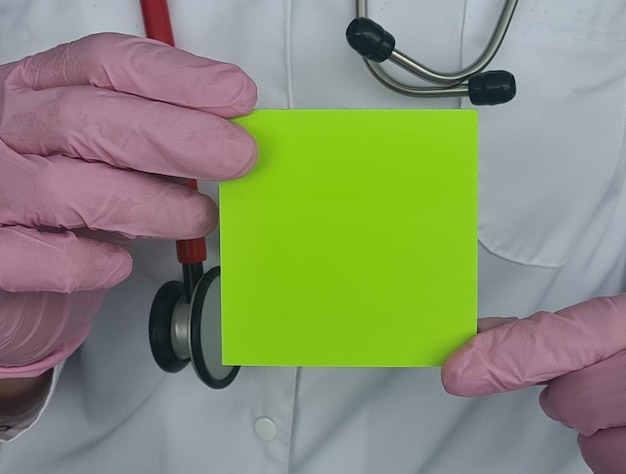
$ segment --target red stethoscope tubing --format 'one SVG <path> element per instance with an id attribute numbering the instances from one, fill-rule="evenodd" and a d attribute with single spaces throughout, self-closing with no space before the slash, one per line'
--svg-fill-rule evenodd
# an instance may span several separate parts
<path id="1" fill-rule="evenodd" d="M 167 0 L 140 0 L 141 7 L 144 24 L 147 37 L 153 39 L 163 42 L 174 47 L 174 38 L 167 4 Z M 176 241 L 176 245 L 178 261 L 182 264 L 194 264 L 204 262 L 207 258 L 206 244 L 204 238 L 184 240 Z M 192 189 L 197 190 L 197 183 L 194 179 L 185 184 Z"/>

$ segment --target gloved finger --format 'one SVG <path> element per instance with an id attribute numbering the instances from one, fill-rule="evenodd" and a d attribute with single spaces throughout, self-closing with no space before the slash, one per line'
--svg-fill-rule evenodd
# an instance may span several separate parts
<path id="1" fill-rule="evenodd" d="M 35 91 L 24 89 L 17 94 L 6 94 L 3 106 L 3 116 L 7 118 L 0 128 L 0 138 L 17 153 L 47 156 L 58 154 L 83 158 L 88 161 L 102 161 L 118 167 L 171 176 L 209 180 L 225 180 L 239 177 L 248 172 L 256 162 L 257 150 L 256 142 L 243 127 L 214 115 L 111 91 L 107 91 L 88 86 L 79 86 Z"/>
<path id="2" fill-rule="evenodd" d="M 43 291 L 10 293 L 0 290 L 0 310 L 3 316 L 0 320 L 0 378 L 19 376 L 35 376 L 43 370 L 51 368 L 66 359 L 86 338 L 91 328 L 93 317 L 101 306 L 107 290 L 89 291 L 81 291 L 70 294 Z"/>
<path id="3" fill-rule="evenodd" d="M 125 279 L 130 273 L 132 266 L 132 259 L 125 250 L 109 243 L 81 238 L 70 232 L 49 233 L 19 226 L 0 227 L 0 289 L 11 292 L 46 291 L 64 293 L 71 293 L 77 291 L 111 288 Z"/>
<path id="4" fill-rule="evenodd" d="M 238 66 L 206 59 L 152 40 L 114 33 L 103 33 L 86 37 L 33 56 L 18 64 L 7 80 L 9 84 L 28 87 L 37 90 L 77 85 L 89 85 L 118 91 L 207 112 L 227 118 L 247 114 L 253 109 L 257 99 L 256 85 Z"/>
<path id="5" fill-rule="evenodd" d="M 0 223 L 30 227 L 63 228 L 67 229 L 84 228 L 120 233 L 128 237 L 144 237 L 170 239 L 190 239 L 204 237 L 216 226 L 218 217 L 217 207 L 209 198 L 187 187 L 156 176 L 129 170 L 121 170 L 102 163 L 89 163 L 62 156 L 43 158 L 32 154 L 21 158 L 22 163 L 15 163 L 15 156 L 7 154 L 7 159 L 0 163 L 0 201 L 7 203 L 0 209 Z"/>
<path id="6" fill-rule="evenodd" d="M 598 431 L 597 433 L 589 437 L 580 435 L 578 438 L 578 443 L 584 460 L 593 471 L 594 474 L 623 474 L 626 470 L 626 427 Z"/>
<path id="7" fill-rule="evenodd" d="M 442 381 L 446 390 L 450 393 L 461 396 L 478 396 L 514 390 L 550 380 L 567 373 L 582 369 L 607 358 L 626 348 L 626 295 L 620 295 L 612 298 L 597 298 L 554 313 L 540 312 L 528 318 L 506 324 L 479 334 L 450 356 L 442 368 Z"/>
<path id="8" fill-rule="evenodd" d="M 626 377 L 622 375 L 626 367 L 626 350 L 611 357 L 581 370 L 569 373 L 555 379 L 542 391 L 540 398 L 540 405 L 547 415 L 584 435 L 589 436 L 601 429 L 605 429 L 621 426 L 626 426 Z"/>

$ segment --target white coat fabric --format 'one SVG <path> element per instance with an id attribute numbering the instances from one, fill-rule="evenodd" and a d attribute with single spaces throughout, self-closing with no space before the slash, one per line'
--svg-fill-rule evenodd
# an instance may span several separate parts
<path id="1" fill-rule="evenodd" d="M 231 388 L 215 392 L 201 385 L 190 368 L 175 376 L 162 373 L 152 360 L 147 337 L 148 314 L 153 296 L 163 282 L 181 277 L 172 242 L 140 241 L 134 247 L 135 268 L 131 277 L 110 293 L 87 342 L 64 366 L 54 394 L 38 423 L 13 443 L 0 445 L 0 474 L 148 473 L 319 474 L 490 474 L 581 474 L 589 472 L 578 452 L 575 433 L 545 417 L 535 401 L 540 388 L 470 400 L 460 399 L 444 394 L 437 369 L 337 369 L 243 368 Z M 626 4 L 621 0 L 522 0 L 507 37 L 492 67 L 510 69 L 517 77 L 519 93 L 511 104 L 480 110 L 480 183 L 479 316 L 526 316 L 538 310 L 554 310 L 599 295 L 617 294 L 625 289 L 626 225 L 626 157 L 624 146 L 626 107 Z M 258 82 L 261 108 L 443 108 L 472 107 L 465 99 L 414 100 L 388 91 L 371 78 L 344 40 L 344 30 L 354 14 L 354 2 L 331 0 L 169 0 L 177 45 L 194 53 L 239 64 Z M 502 6 L 502 0 L 371 0 L 370 15 L 394 33 L 399 48 L 436 69 L 453 70 L 474 60 L 488 39 Z M 0 62 L 6 62 L 102 30 L 144 35 L 138 2 L 127 0 L 0 0 Z M 220 261 L 216 235 L 209 237 L 209 267 Z M 260 426 L 276 427 L 275 439 L 267 440 Z M 202 189 L 215 197 L 215 187 L 206 183 Z"/>

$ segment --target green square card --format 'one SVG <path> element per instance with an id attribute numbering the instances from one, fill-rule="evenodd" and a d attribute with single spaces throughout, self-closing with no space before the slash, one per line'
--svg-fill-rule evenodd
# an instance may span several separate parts
<path id="1" fill-rule="evenodd" d="M 407 367 L 440 365 L 454 349 L 475 334 L 477 294 L 477 112 L 464 110 L 258 110 L 236 122 L 247 128 L 259 143 L 259 161 L 247 177 L 220 184 L 220 212 L 223 364 L 233 365 L 330 366 L 384 366 Z"/>

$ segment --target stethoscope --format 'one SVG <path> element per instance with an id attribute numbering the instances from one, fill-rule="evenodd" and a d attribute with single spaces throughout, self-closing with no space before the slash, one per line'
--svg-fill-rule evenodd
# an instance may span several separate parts
<path id="1" fill-rule="evenodd" d="M 357 0 L 357 18 L 352 21 L 346 30 L 346 38 L 351 47 L 364 58 L 367 68 L 378 81 L 391 90 L 406 95 L 416 97 L 451 97 L 468 96 L 473 105 L 494 105 L 508 102 L 515 96 L 516 90 L 515 80 L 512 74 L 506 71 L 494 71 L 482 72 L 494 58 L 503 41 L 517 6 L 517 0 L 506 0 L 498 21 L 487 46 L 476 60 L 467 67 L 452 73 L 439 72 L 425 66 L 395 48 L 395 39 L 384 28 L 367 17 L 367 0 Z M 435 85 L 431 86 L 414 86 L 400 82 L 385 72 L 379 64 L 387 59 L 411 73 Z"/>
<path id="2" fill-rule="evenodd" d="M 191 363 L 198 377 L 208 386 L 215 389 L 225 388 L 235 379 L 240 367 L 221 364 L 221 316 L 220 267 L 216 266 L 204 273 L 203 263 L 207 257 L 204 238 L 176 242 L 177 256 L 183 270 L 183 281 L 168 281 L 158 290 L 151 307 L 149 323 L 149 338 L 153 356 L 160 369 L 175 374 Z M 366 0 L 357 0 L 357 18 L 347 27 L 346 36 L 349 44 L 364 57 L 369 70 L 382 84 L 399 93 L 420 97 L 451 97 L 468 96 L 474 105 L 494 105 L 510 101 L 515 96 L 515 79 L 507 71 L 483 71 L 493 59 L 503 40 L 517 5 L 517 0 L 507 0 L 490 41 L 478 59 L 468 67 L 453 73 L 441 73 L 422 65 L 396 49 L 394 37 L 366 16 Z M 140 0 L 147 36 L 174 46 L 173 37 L 166 0 Z M 402 83 L 390 76 L 377 64 L 387 59 L 435 85 L 431 86 L 414 86 Z M 197 190 L 197 184 L 193 181 L 186 184 Z"/>
<path id="3" fill-rule="evenodd" d="M 198 377 L 209 387 L 217 389 L 227 387 L 236 377 L 239 367 L 221 365 L 221 317 L 220 266 L 214 267 L 205 273 L 203 263 L 208 257 L 204 238 L 176 242 L 177 257 L 183 271 L 183 281 L 169 281 L 160 287 L 152 303 L 149 322 L 149 338 L 153 357 L 160 368 L 169 373 L 179 372 L 191 362 Z M 140 0 L 146 33 L 148 37 L 174 46 L 173 34 L 166 0 Z M 193 180 L 185 184 L 193 189 L 197 190 L 197 183 Z"/>

